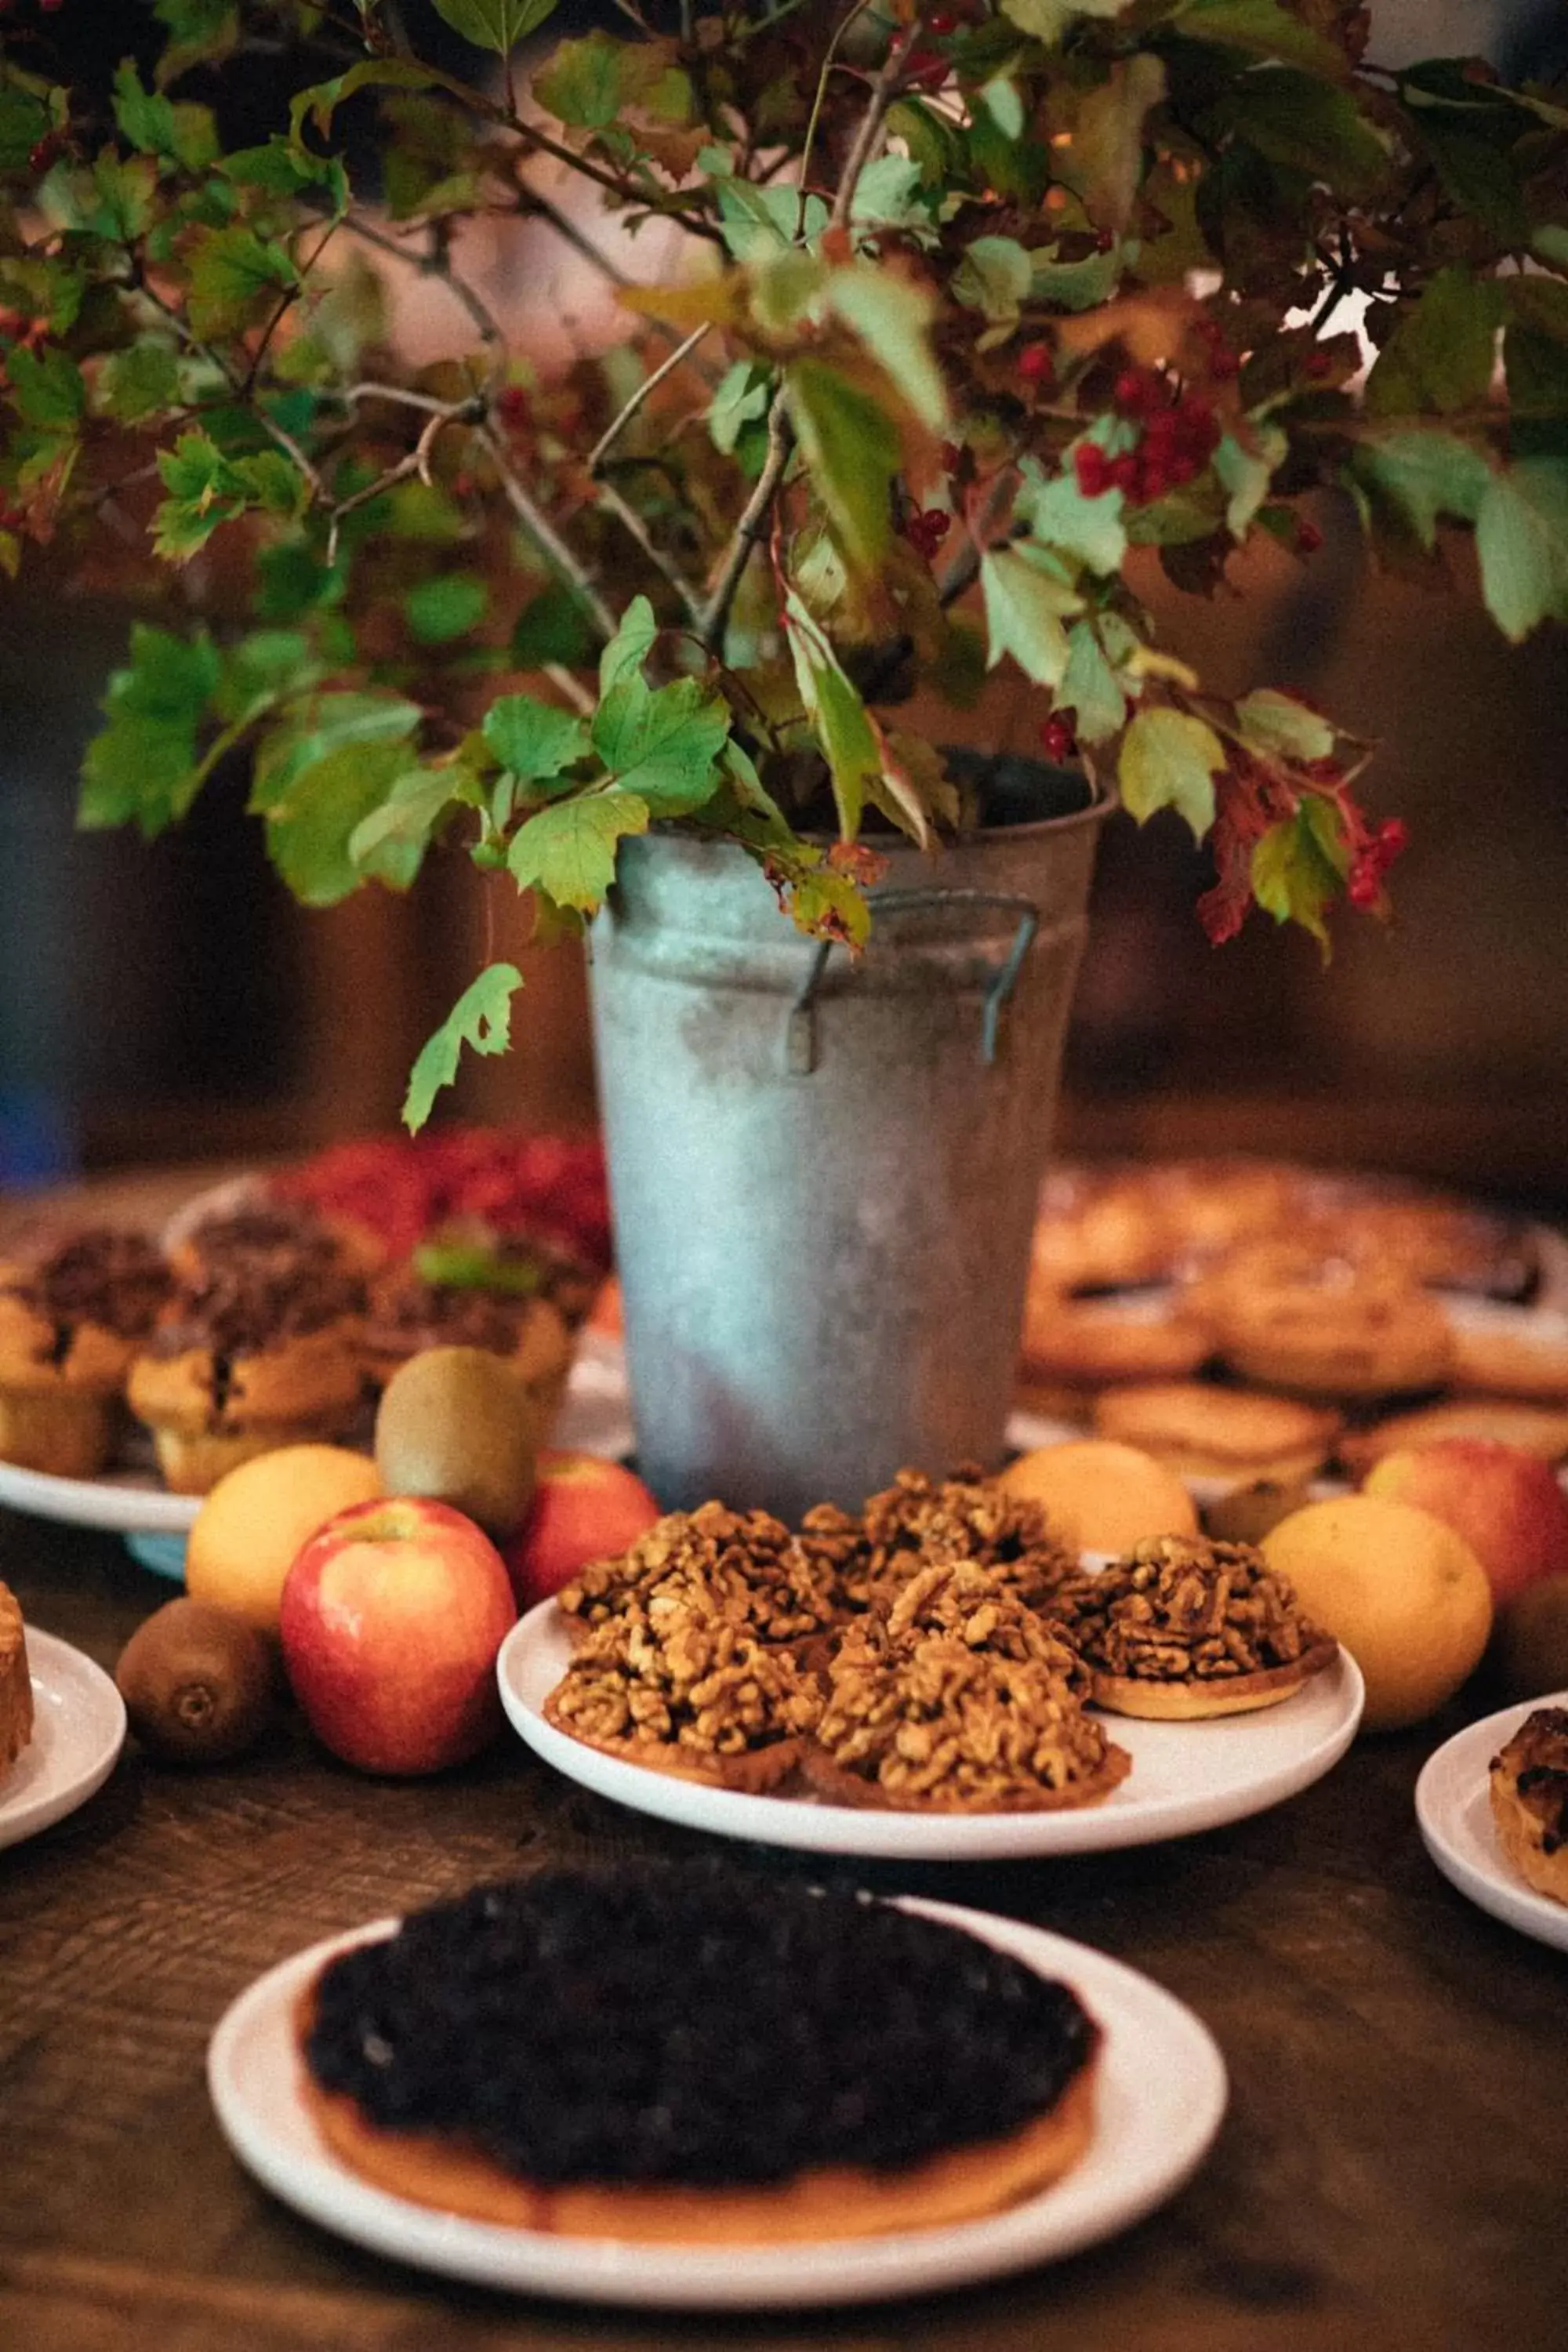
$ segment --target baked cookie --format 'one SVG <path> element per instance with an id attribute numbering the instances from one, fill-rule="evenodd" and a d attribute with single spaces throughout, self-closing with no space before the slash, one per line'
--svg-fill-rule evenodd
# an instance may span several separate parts
<path id="1" fill-rule="evenodd" d="M 1194 1286 L 1194 1303 L 1212 1326 L 1216 1350 L 1227 1366 L 1247 1381 L 1306 1395 L 1350 1399 L 1413 1391 L 1439 1384 L 1449 1373 L 1453 1343 L 1441 1304 L 1408 1278 L 1345 1256 L 1325 1255 L 1310 1242 L 1270 1242 L 1240 1250 Z"/>
<path id="2" fill-rule="evenodd" d="M 30 1740 L 35 1727 L 30 1670 L 21 1609 L 7 1586 L 0 1582 L 0 1779 L 8 1772 Z"/>
<path id="3" fill-rule="evenodd" d="M 1349 1475 L 1360 1480 L 1384 1454 L 1405 1447 L 1428 1444 L 1450 1437 L 1472 1437 L 1513 1445 L 1552 1463 L 1568 1458 L 1568 1406 L 1551 1406 L 1489 1396 L 1453 1396 L 1423 1408 L 1385 1416 L 1368 1426 L 1342 1433 L 1336 1444 L 1337 1458 Z"/>
<path id="4" fill-rule="evenodd" d="M 1499 1840 L 1510 1864 L 1535 1891 L 1568 1904 L 1568 1707 L 1536 1707 L 1489 1765 L 1490 1808 Z"/>
<path id="5" fill-rule="evenodd" d="M 117 1412 L 131 1360 L 151 1329 L 172 1286 L 170 1273 L 154 1246 L 142 1234 L 102 1227 L 75 1233 L 0 1261 L 0 1459 L 67 1477 L 89 1477 L 103 1467 L 112 1450 Z"/>
<path id="6" fill-rule="evenodd" d="M 1172 1269 L 1175 1239 L 1146 1171 L 1140 1168 L 1060 1167 L 1048 1172 L 1041 1190 L 1032 1244 L 1030 1282 L 1046 1293 L 1133 1286 L 1163 1279 Z"/>
<path id="7" fill-rule="evenodd" d="M 1182 1377 L 1194 1372 L 1214 1352 L 1214 1338 L 1206 1321 L 1171 1289 L 1136 1297 L 1078 1297 L 1064 1292 L 1047 1292 L 1032 1281 L 1027 1296 L 1020 1349 L 1021 1370 L 1026 1382 L 1088 1391 L 1117 1382 Z"/>
<path id="8" fill-rule="evenodd" d="M 1568 1312 L 1541 1308 L 1525 1308 L 1474 1300 L 1457 1302 L 1448 1309 L 1452 1339 L 1452 1378 L 1458 1386 L 1503 1396 L 1568 1406 Z"/>
<path id="9" fill-rule="evenodd" d="M 760 1877 L 700 1859 L 677 1865 L 621 1862 L 612 1871 L 549 1870 L 415 1914 L 393 1935 L 331 1960 L 301 2002 L 298 2021 L 304 2097 L 322 2137 L 354 2171 L 414 2201 L 503 2226 L 627 2241 L 767 2245 L 945 2226 L 1013 2203 L 1062 2176 L 1090 2144 L 1100 2031 L 1073 1992 L 954 1928 L 840 1890 Z"/>
<path id="10" fill-rule="evenodd" d="M 1288 1699 L 1336 1658 L 1338 1643 L 1305 1619 L 1287 1581 L 1269 1569 L 1262 1554 L 1246 1546 L 1196 1538 L 1165 1536 L 1150 1539 L 1099 1572 L 1079 1574 L 1059 1593 L 1052 1610 L 1065 1638 L 1079 1651 L 1092 1673 L 1094 1703 L 1113 1712 L 1154 1719 L 1193 1719 L 1255 1710 Z"/>
<path id="11" fill-rule="evenodd" d="M 1311 1477 L 1325 1464 L 1342 1420 L 1338 1412 L 1282 1396 L 1202 1382 L 1162 1381 L 1109 1390 L 1097 1401 L 1092 1417 L 1096 1434 L 1140 1447 L 1184 1477 L 1241 1485 L 1268 1480 L 1281 1485 Z"/>
<path id="12" fill-rule="evenodd" d="M 230 1467 L 287 1444 L 341 1437 L 360 1411 L 363 1391 L 358 1349 L 360 1289 L 357 1282 L 325 1265 L 283 1260 L 233 1264 L 180 1289 L 132 1367 L 126 1392 L 132 1410 L 152 1432 L 161 1472 L 171 1491 L 204 1495 Z"/>

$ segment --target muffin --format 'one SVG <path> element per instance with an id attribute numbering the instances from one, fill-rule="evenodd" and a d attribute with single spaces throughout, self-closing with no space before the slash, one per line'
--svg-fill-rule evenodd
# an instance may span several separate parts
<path id="1" fill-rule="evenodd" d="M 215 1268 L 178 1289 L 130 1371 L 127 1395 L 132 1411 L 150 1429 L 164 1481 L 174 1492 L 204 1495 L 229 1468 L 285 1444 L 341 1438 L 360 1412 L 363 1393 L 359 1355 L 361 1291 L 356 1281 L 325 1265 L 283 1259 Z"/>
<path id="2" fill-rule="evenodd" d="M 132 1360 L 151 1330 L 173 1286 L 169 1271 L 154 1246 L 141 1234 L 105 1227 L 89 1229 L 0 1261 L 0 1459 L 62 1476 L 89 1477 L 101 1470 L 112 1452 L 119 1402 Z"/>
<path id="3" fill-rule="evenodd" d="M 542 1443 L 563 1399 L 577 1331 L 592 1301 L 597 1278 L 577 1261 L 528 1242 L 478 1243 L 448 1238 L 424 1244 L 406 1261 L 372 1282 L 362 1340 L 362 1365 L 370 1386 L 382 1388 L 410 1357 L 437 1345 L 478 1348 L 503 1358 L 530 1397 Z"/>

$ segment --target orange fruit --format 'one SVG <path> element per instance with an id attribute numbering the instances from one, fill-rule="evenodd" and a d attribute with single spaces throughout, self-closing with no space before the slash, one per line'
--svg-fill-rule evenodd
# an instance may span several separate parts
<path id="1" fill-rule="evenodd" d="M 1045 1446 L 1020 1456 L 1003 1472 L 999 1482 L 1005 1490 L 1043 1505 L 1058 1539 L 1073 1551 L 1124 1552 L 1144 1538 L 1168 1534 L 1196 1535 L 1199 1525 L 1195 1506 L 1182 1481 L 1163 1464 L 1135 1447 L 1108 1440 L 1080 1440 Z"/>
<path id="2" fill-rule="evenodd" d="M 1493 1606 L 1487 1573 L 1465 1539 L 1432 1514 L 1414 1505 L 1363 1493 L 1312 1503 L 1280 1523 L 1265 1538 L 1261 1548 L 1270 1566 L 1290 1582 L 1306 1614 L 1339 1640 L 1356 1660 L 1366 1683 L 1365 1728 L 1391 1729 L 1416 1723 L 1434 1712 L 1461 1685 L 1479 1661 L 1491 1631 Z"/>
<path id="3" fill-rule="evenodd" d="M 379 1497 L 384 1489 L 375 1465 L 368 1456 L 323 1443 L 284 1446 L 241 1464 L 216 1483 L 201 1505 L 187 1538 L 185 1581 L 190 1596 L 237 1612 L 261 1631 L 277 1633 L 282 1585 L 298 1551 L 319 1527 L 340 1509 Z"/>

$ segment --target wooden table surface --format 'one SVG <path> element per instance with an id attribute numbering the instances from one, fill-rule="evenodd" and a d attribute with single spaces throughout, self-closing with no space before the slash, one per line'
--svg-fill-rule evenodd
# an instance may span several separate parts
<path id="1" fill-rule="evenodd" d="M 1494 1698 L 1481 1691 L 1417 1734 L 1360 1742 L 1328 1780 L 1280 1809 L 1221 1833 L 1124 1854 L 996 1868 L 858 1869 L 864 1884 L 937 1894 L 1043 1923 L 1133 1962 L 1192 2005 L 1216 2034 L 1232 2074 L 1232 2105 L 1212 2157 L 1183 2195 L 1121 2239 L 1045 2271 L 943 2298 L 783 2317 L 637 2316 L 467 2290 L 359 2252 L 273 2203 L 226 2152 L 204 2089 L 204 2045 L 223 2008 L 261 1970 L 323 1934 L 548 1860 L 697 1851 L 706 1840 L 645 1822 L 564 1782 L 511 1739 L 464 1771 L 426 1783 L 379 1783 L 340 1769 L 288 1724 L 244 1763 L 198 1774 L 157 1767 L 131 1748 L 99 1797 L 52 1830 L 0 1855 L 0 2345 L 15 2352 L 485 2352 L 493 2347 L 841 2347 L 882 2352 L 1352 2352 L 1352 2347 L 1547 2352 L 1568 2342 L 1568 1961 L 1493 1923 L 1453 1892 L 1425 1859 L 1411 1811 L 1415 1776 L 1433 1744 Z M 0 1513 L 0 1570 L 33 1621 L 107 1664 L 169 1586 L 132 1564 L 117 1540 Z M 820 1861 L 779 1856 L 766 1866 L 821 1874 Z"/>

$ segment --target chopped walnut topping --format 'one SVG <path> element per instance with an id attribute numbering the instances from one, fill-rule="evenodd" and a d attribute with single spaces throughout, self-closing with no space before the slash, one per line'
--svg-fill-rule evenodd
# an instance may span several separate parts
<path id="1" fill-rule="evenodd" d="M 811 1730 L 821 1709 L 820 1693 L 785 1651 L 767 1649 L 742 1622 L 707 1613 L 700 1594 L 692 1603 L 659 1591 L 646 1608 L 637 1602 L 595 1628 L 552 1696 L 552 1712 L 566 1728 L 589 1740 L 616 1739 L 667 1743 L 712 1756 L 736 1755 Z"/>
<path id="2" fill-rule="evenodd" d="M 937 1483 L 918 1470 L 901 1470 L 892 1486 L 868 1499 L 858 1520 L 826 1505 L 806 1515 L 805 1535 L 821 1546 L 834 1570 L 840 1610 L 863 1613 L 921 1568 L 941 1560 L 966 1560 L 991 1570 L 1027 1607 L 1040 1607 L 1073 1566 L 1070 1557 L 1053 1538 L 1041 1507 L 982 1480 L 972 1465 L 963 1465 L 953 1478 Z"/>
<path id="3" fill-rule="evenodd" d="M 1262 1554 L 1249 1546 L 1171 1535 L 1147 1540 L 1099 1573 L 1075 1573 L 1049 1602 L 1049 1615 L 1093 1667 L 1118 1675 L 1165 1682 L 1229 1678 L 1295 1664 L 1328 1638 L 1303 1616 L 1288 1582 L 1269 1570 Z"/>
<path id="4" fill-rule="evenodd" d="M 876 1784 L 889 1801 L 979 1811 L 1065 1791 L 1100 1777 L 1119 1758 L 1098 1722 L 1085 1713 L 1066 1670 L 1041 1657 L 1009 1658 L 971 1645 L 956 1632 L 915 1633 L 890 1645 L 871 1627 L 852 1632 L 831 1668 L 829 1696 L 816 1737 L 833 1764 Z"/>
<path id="5" fill-rule="evenodd" d="M 559 1596 L 562 1608 L 582 1624 L 596 1626 L 647 1601 L 654 1591 L 670 1581 L 684 1599 L 703 1591 L 716 1614 L 739 1615 L 760 1643 L 786 1643 L 823 1631 L 834 1616 L 829 1567 L 780 1522 L 761 1510 L 737 1514 L 711 1501 L 693 1512 L 669 1514 L 647 1531 L 625 1554 L 590 1564 Z"/>
<path id="6" fill-rule="evenodd" d="M 1059 1628 L 1017 1598 L 997 1571 L 966 1560 L 938 1561 L 915 1572 L 902 1586 L 894 1590 L 885 1612 L 861 1622 L 871 1639 L 879 1625 L 888 1646 L 896 1647 L 931 1633 L 951 1633 L 971 1650 L 1014 1661 L 1035 1660 L 1064 1677 L 1079 1695 L 1087 1696 L 1092 1680 L 1077 1654 L 1063 1638 Z"/>

